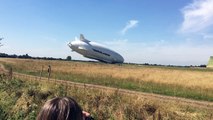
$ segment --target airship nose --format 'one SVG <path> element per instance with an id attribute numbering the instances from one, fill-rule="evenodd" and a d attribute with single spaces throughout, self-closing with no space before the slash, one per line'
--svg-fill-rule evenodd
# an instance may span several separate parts
<path id="1" fill-rule="evenodd" d="M 69 42 L 67 45 L 71 48 L 72 44 Z"/>
<path id="2" fill-rule="evenodd" d="M 67 45 L 73 50 L 73 45 L 70 41 Z"/>
<path id="3" fill-rule="evenodd" d="M 70 48 L 74 51 L 78 48 L 78 43 L 77 43 L 74 41 L 68 44 Z"/>
<path id="4" fill-rule="evenodd" d="M 69 42 L 68 45 L 72 50 L 73 52 L 75 48 L 73 42 Z"/>

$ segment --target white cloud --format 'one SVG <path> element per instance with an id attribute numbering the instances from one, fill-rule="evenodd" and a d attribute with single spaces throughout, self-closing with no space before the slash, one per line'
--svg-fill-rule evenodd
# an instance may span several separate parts
<path id="1" fill-rule="evenodd" d="M 124 35 L 128 30 L 137 26 L 139 22 L 138 20 L 132 20 L 128 21 L 125 27 L 121 30 L 121 34 Z"/>
<path id="2" fill-rule="evenodd" d="M 193 3 L 190 4 L 186 6 L 181 10 L 184 18 L 184 20 L 179 30 L 179 31 L 184 33 L 187 32 L 198 32 L 204 30 L 208 28 L 212 25 L 213 25 L 213 0 L 194 0 Z"/>

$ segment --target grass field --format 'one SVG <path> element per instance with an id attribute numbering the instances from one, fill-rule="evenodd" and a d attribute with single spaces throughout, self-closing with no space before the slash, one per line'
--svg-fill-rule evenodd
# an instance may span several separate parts
<path id="1" fill-rule="evenodd" d="M 51 78 L 61 79 L 68 80 L 76 82 L 87 83 L 109 86 L 113 87 L 146 92 L 150 93 L 154 93 L 166 95 L 171 96 L 175 96 L 193 99 L 200 100 L 213 101 L 213 71 L 208 69 L 192 68 L 188 68 L 154 67 L 145 66 L 127 65 L 115 65 L 99 63 L 76 62 L 70 61 L 46 61 L 42 60 L 10 59 L 0 59 L 0 62 L 8 68 L 12 66 L 14 71 L 39 76 L 43 65 L 43 72 L 42 76 L 47 76 L 47 71 L 48 65 L 51 65 L 52 71 Z"/>
<path id="2" fill-rule="evenodd" d="M 20 79 L 15 79 L 9 80 L 1 75 L 0 80 L 0 119 L 3 120 L 25 120 L 35 120 L 38 113 L 41 107 L 45 101 L 56 96 L 70 96 L 77 100 L 84 110 L 90 112 L 93 117 L 97 120 L 205 120 L 212 119 L 212 111 L 207 109 L 199 108 L 186 105 L 182 105 L 178 102 L 164 102 L 153 99 L 147 99 L 141 96 L 137 95 L 122 94 L 116 91 L 114 92 L 106 90 L 101 90 L 85 88 L 69 87 L 63 85 L 47 82 L 28 81 L 24 81 Z"/>

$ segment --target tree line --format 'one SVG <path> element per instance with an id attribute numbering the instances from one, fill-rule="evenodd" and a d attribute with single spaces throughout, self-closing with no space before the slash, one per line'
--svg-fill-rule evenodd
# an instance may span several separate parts
<path id="1" fill-rule="evenodd" d="M 60 58 L 46 57 L 33 57 L 27 54 L 22 55 L 18 55 L 14 54 L 10 55 L 5 53 L 0 53 L 0 57 L 5 58 L 18 58 L 31 59 L 37 59 L 50 60 L 71 60 L 71 56 L 67 56 L 67 58 L 65 59 Z"/>
<path id="2" fill-rule="evenodd" d="M 31 59 L 35 59 L 50 60 L 61 60 L 72 61 L 70 60 L 74 61 L 89 62 L 96 62 L 94 61 L 90 61 L 76 60 L 72 60 L 72 57 L 70 56 L 68 56 L 64 59 L 60 58 L 46 57 L 33 57 L 27 54 L 21 55 L 17 55 L 15 54 L 9 55 L 5 53 L 0 53 L 0 58 L 16 58 Z M 123 63 L 126 64 L 137 65 L 141 66 L 139 65 L 154 66 L 158 66 L 173 67 L 206 67 L 206 66 L 205 64 L 199 65 L 187 65 L 183 66 L 173 65 L 169 65 L 153 64 L 145 63 L 141 64 L 137 63 Z"/>

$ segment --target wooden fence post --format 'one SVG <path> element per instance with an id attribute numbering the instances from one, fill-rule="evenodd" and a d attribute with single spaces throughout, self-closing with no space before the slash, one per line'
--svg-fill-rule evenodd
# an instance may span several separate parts
<path id="1" fill-rule="evenodd" d="M 49 64 L 48 69 L 48 81 L 50 79 L 51 71 L 51 66 Z"/>

